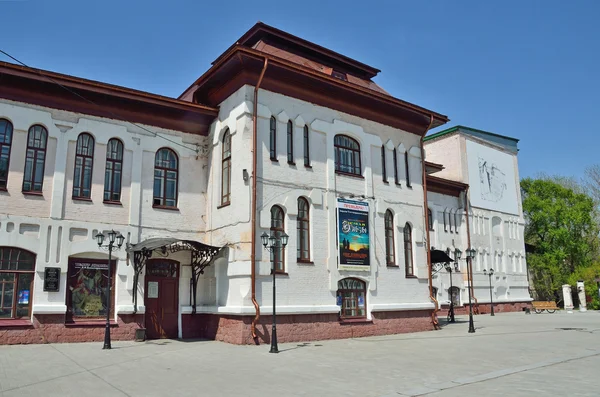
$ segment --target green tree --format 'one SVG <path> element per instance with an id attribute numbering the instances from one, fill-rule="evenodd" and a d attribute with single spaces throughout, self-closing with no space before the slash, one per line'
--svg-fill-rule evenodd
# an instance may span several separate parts
<path id="1" fill-rule="evenodd" d="M 534 252 L 528 254 L 527 261 L 532 274 L 534 287 L 540 299 L 560 299 L 560 286 L 569 282 L 569 277 L 579 269 L 590 267 L 597 257 L 598 237 L 598 228 L 595 219 L 595 205 L 594 200 L 578 189 L 574 189 L 552 180 L 525 178 L 521 183 L 523 202 L 523 209 L 526 220 L 525 242 L 534 247 Z"/>

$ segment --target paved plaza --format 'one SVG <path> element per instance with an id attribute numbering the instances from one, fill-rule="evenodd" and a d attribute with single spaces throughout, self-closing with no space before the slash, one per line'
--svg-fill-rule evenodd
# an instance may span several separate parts
<path id="1" fill-rule="evenodd" d="M 445 325 L 442 330 L 422 333 L 305 343 L 280 344 L 281 354 L 268 354 L 269 346 L 238 346 L 210 341 L 183 341 L 115 342 L 111 351 L 101 350 L 102 343 L 0 346 L 0 396 L 255 396 L 496 396 L 600 396 L 600 312 L 568 313 L 558 312 L 554 314 L 505 313 L 492 317 L 485 315 L 475 316 L 476 334 L 468 334 L 467 317 L 457 316 L 457 323 Z"/>

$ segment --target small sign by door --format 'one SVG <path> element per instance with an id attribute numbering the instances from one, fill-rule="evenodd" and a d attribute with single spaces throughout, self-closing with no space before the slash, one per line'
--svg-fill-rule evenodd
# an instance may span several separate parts
<path id="1" fill-rule="evenodd" d="M 155 281 L 149 281 L 148 284 L 148 292 L 147 297 L 150 298 L 158 298 L 159 292 L 159 282 Z"/>

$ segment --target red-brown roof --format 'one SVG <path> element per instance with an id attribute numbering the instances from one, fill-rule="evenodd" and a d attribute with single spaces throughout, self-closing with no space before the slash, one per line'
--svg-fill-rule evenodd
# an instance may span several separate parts
<path id="1" fill-rule="evenodd" d="M 1 98 L 97 116 L 134 122 L 201 135 L 207 135 L 209 126 L 218 114 L 218 108 L 198 104 L 119 86 L 39 69 L 35 69 L 0 61 Z"/>
<path id="2" fill-rule="evenodd" d="M 468 190 L 469 185 L 464 183 L 451 180 L 434 176 L 430 174 L 426 175 L 427 191 L 434 192 L 442 194 L 455 196 L 459 196 L 461 192 Z"/>

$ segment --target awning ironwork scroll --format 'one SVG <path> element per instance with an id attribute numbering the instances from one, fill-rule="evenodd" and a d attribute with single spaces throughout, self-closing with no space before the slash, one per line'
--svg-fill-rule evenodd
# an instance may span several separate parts
<path id="1" fill-rule="evenodd" d="M 134 270 L 133 287 L 133 298 L 134 314 L 137 313 L 137 292 L 139 277 L 145 266 L 148 259 L 155 257 L 167 257 L 171 254 L 182 251 L 190 251 L 190 264 L 192 268 L 192 313 L 196 313 L 197 297 L 197 286 L 200 275 L 204 273 L 204 269 L 209 266 L 214 257 L 220 252 L 221 247 L 215 247 L 191 240 L 185 240 L 169 238 L 152 238 L 128 247 L 127 252 L 133 255 L 133 266 Z"/>

